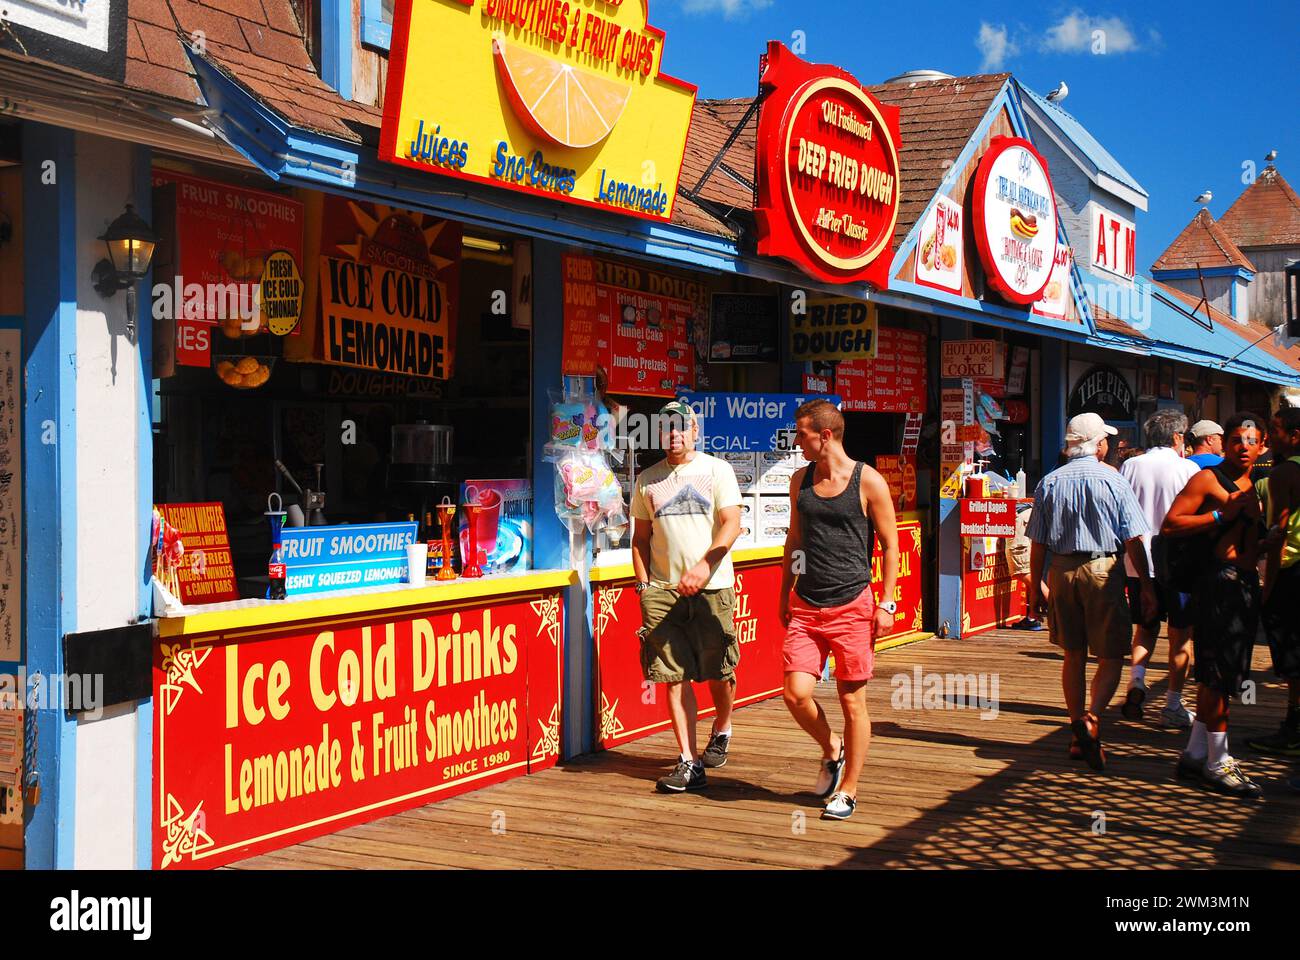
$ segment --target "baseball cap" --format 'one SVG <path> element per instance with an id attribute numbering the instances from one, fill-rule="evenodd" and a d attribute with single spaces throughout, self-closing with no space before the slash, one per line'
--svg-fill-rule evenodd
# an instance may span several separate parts
<path id="1" fill-rule="evenodd" d="M 1074 445 L 1091 442 L 1107 435 L 1116 435 L 1119 430 L 1106 424 L 1100 415 L 1093 413 L 1082 413 L 1070 419 L 1066 427 L 1065 441 L 1067 445 Z"/>
<path id="2" fill-rule="evenodd" d="M 1193 425 L 1190 429 L 1190 436 L 1194 438 L 1200 439 L 1223 434 L 1225 430 L 1217 423 L 1210 420 L 1200 420 Z"/>
<path id="3" fill-rule="evenodd" d="M 692 420 L 696 420 L 697 418 L 695 411 L 684 399 L 675 399 L 665 404 L 659 411 L 660 415 L 665 417 L 674 416 L 680 416 Z"/>

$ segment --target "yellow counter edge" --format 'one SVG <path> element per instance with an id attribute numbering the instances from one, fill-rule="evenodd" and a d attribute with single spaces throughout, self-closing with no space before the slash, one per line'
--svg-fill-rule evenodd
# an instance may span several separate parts
<path id="1" fill-rule="evenodd" d="M 784 551 L 784 543 L 766 546 L 741 548 L 733 550 L 731 555 L 733 564 L 780 559 Z M 591 582 L 598 583 L 632 579 L 634 575 L 632 565 L 629 563 L 593 568 L 590 573 Z"/>
<path id="2" fill-rule="evenodd" d="M 328 596 L 295 601 L 267 602 L 256 606 L 222 610 L 200 611 L 187 616 L 158 618 L 158 636 L 166 637 L 204 634 L 312 620 L 321 620 L 363 613 L 424 606 L 567 587 L 578 583 L 578 574 L 573 569 L 535 572 L 511 576 L 456 581 L 377 592 L 334 597 Z"/>

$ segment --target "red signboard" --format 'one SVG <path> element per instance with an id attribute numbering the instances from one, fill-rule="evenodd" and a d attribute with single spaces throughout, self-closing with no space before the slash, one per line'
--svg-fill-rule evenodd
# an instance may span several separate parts
<path id="1" fill-rule="evenodd" d="M 841 398 L 843 411 L 855 412 L 922 413 L 926 410 L 927 388 L 926 336 L 917 331 L 881 326 L 878 332 L 878 352 L 875 360 L 841 361 L 836 368 L 835 391 Z"/>
<path id="2" fill-rule="evenodd" d="M 1027 577 L 1014 575 L 1009 566 L 1007 550 L 1010 540 L 999 539 L 992 541 L 996 546 L 994 552 L 985 554 L 980 569 L 971 570 L 968 560 L 973 544 L 980 544 L 978 540 L 963 540 L 962 587 L 962 621 L 961 636 L 965 638 L 994 628 L 1005 627 L 1021 620 L 1026 616 Z"/>
<path id="3" fill-rule="evenodd" d="M 170 310 L 166 316 L 177 321 L 176 360 L 182 365 L 209 366 L 218 324 L 226 335 L 216 343 L 218 350 L 231 344 L 231 339 L 251 333 L 271 319 L 260 309 L 263 293 L 274 280 L 265 274 L 271 254 L 284 250 L 293 261 L 300 276 L 303 272 L 304 206 L 292 197 L 246 189 L 157 168 L 152 173 L 154 187 L 175 185 L 175 251 L 174 276 L 157 278 Z"/>
<path id="4" fill-rule="evenodd" d="M 679 387 L 694 389 L 695 371 L 688 328 L 700 309 L 699 303 L 672 294 L 698 295 L 703 288 L 694 282 L 579 255 L 563 256 L 564 296 L 564 338 L 561 352 L 564 375 L 593 376 L 598 364 L 607 371 L 609 392 L 649 396 L 673 396 Z"/>
<path id="5" fill-rule="evenodd" d="M 923 537 L 921 519 L 899 517 L 897 522 L 900 556 L 894 598 L 898 606 L 892 631 L 885 636 L 876 638 L 877 645 L 893 638 L 923 629 L 923 555 L 922 551 Z M 882 551 L 877 540 L 873 553 L 872 576 L 874 598 L 878 602 L 885 599 L 881 590 L 881 565 Z"/>
<path id="6" fill-rule="evenodd" d="M 915 456 L 897 455 L 881 455 L 876 457 L 875 468 L 888 483 L 896 510 L 914 510 L 916 505 L 917 481 Z"/>
<path id="7" fill-rule="evenodd" d="M 155 649 L 153 688 L 155 703 L 153 857 L 154 868 L 216 866 L 552 765 L 559 755 L 562 596 L 555 591 L 480 604 L 292 626 L 247 633 L 161 639 Z"/>
<path id="8" fill-rule="evenodd" d="M 991 287 L 1009 302 L 1029 306 L 1041 299 L 1053 270 L 1057 243 L 1057 219 L 1053 190 L 1046 160 L 1024 138 L 994 137 L 980 162 L 972 186 L 973 229 L 980 258 Z"/>
<path id="9" fill-rule="evenodd" d="M 964 499 L 960 500 L 960 536 L 965 537 L 986 537 L 1009 538 L 1015 536 L 1017 500 L 1011 499 L 990 498 L 986 499 Z"/>
<path id="10" fill-rule="evenodd" d="M 898 107 L 881 104 L 847 72 L 831 66 L 809 64 L 791 53 L 782 43 L 770 41 L 760 84 L 766 96 L 760 110 L 757 135 L 758 202 L 755 211 L 759 254 L 786 258 L 815 278 L 837 283 L 866 281 L 881 289 L 888 287 L 889 252 L 898 215 L 900 190 Z"/>
<path id="11" fill-rule="evenodd" d="M 220 502 L 201 503 L 161 504 L 158 508 L 164 519 L 178 531 L 184 550 L 176 573 L 180 591 L 179 598 L 183 604 L 220 602 L 239 599 L 223 507 Z"/>

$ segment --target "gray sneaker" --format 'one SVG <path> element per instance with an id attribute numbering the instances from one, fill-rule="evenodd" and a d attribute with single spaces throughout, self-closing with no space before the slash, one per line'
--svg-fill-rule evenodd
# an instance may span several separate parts
<path id="1" fill-rule="evenodd" d="M 724 766 L 728 759 L 727 755 L 731 737 L 731 734 L 723 735 L 713 733 L 710 738 L 708 745 L 702 754 L 703 765 L 707 768 L 716 768 Z"/>
<path id="2" fill-rule="evenodd" d="M 1222 763 L 1213 767 L 1207 762 L 1202 771 L 1203 782 L 1217 792 L 1248 799 L 1257 799 L 1262 797 L 1262 790 L 1258 785 L 1248 779 L 1235 759 L 1228 757 Z"/>
<path id="3" fill-rule="evenodd" d="M 694 762 L 679 760 L 672 773 L 657 780 L 657 786 L 660 791 L 671 793 L 702 789 L 707 785 L 706 776 L 702 762 Z"/>
<path id="4" fill-rule="evenodd" d="M 1162 726 L 1175 729 L 1190 730 L 1196 715 L 1181 704 L 1174 706 L 1167 706 L 1162 709 L 1160 717 Z"/>
<path id="5" fill-rule="evenodd" d="M 1205 762 L 1205 758 L 1194 758 L 1184 751 L 1180 755 L 1175 771 L 1176 779 L 1182 780 L 1186 779 L 1201 780 Z"/>

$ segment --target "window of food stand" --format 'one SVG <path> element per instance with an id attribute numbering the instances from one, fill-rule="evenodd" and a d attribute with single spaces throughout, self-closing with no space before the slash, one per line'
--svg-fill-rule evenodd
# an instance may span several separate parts
<path id="1" fill-rule="evenodd" d="M 325 492 L 324 519 L 330 525 L 419 520 L 443 494 L 456 498 L 463 481 L 476 478 L 530 478 L 530 331 L 517 327 L 511 312 L 516 262 L 511 238 L 477 229 L 469 236 L 456 223 L 438 235 L 439 222 L 417 213 L 353 204 L 305 191 L 273 191 L 262 181 L 178 166 L 155 168 L 155 212 L 164 241 L 155 260 L 155 288 L 219 284 L 244 278 L 239 269 L 251 261 L 261 267 L 272 249 L 289 250 L 303 279 L 303 313 L 297 329 L 282 337 L 272 332 L 265 312 L 260 329 L 227 331 L 209 302 L 179 313 L 174 323 L 156 323 L 155 503 L 219 502 L 223 505 L 240 596 L 261 598 L 266 588 L 269 534 L 265 514 L 269 493 L 279 492 L 292 518 L 299 506 L 309 521 L 308 491 Z M 354 234 L 357 262 L 400 263 L 434 276 L 447 298 L 449 376 L 426 376 L 427 371 L 331 362 L 323 312 L 326 258 L 354 248 L 314 234 L 329 229 L 329 217 L 357 209 L 342 235 Z M 393 468 L 394 428 L 421 422 L 450 428 L 450 459 L 429 486 L 414 486 Z M 253 378 L 231 385 L 242 357 Z"/>

